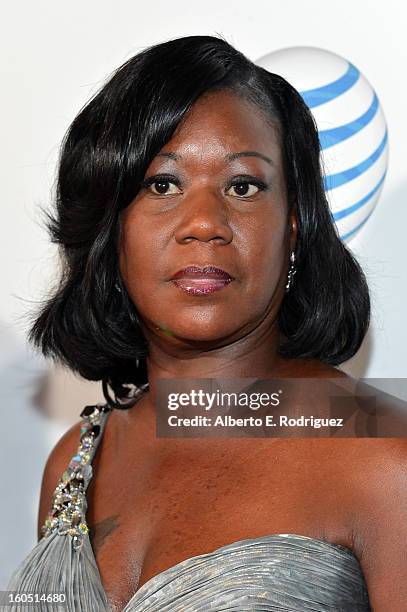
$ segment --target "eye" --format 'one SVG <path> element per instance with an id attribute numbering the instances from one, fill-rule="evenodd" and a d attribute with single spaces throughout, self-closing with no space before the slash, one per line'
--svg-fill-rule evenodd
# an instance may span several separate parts
<path id="1" fill-rule="evenodd" d="M 245 196 L 252 196 L 259 191 L 258 187 L 252 184 L 248 183 L 238 183 L 232 186 L 227 190 L 234 189 L 235 193 L 231 195 L 236 195 L 240 197 Z"/>
<path id="2" fill-rule="evenodd" d="M 250 177 L 240 177 L 242 178 L 235 179 L 233 183 L 227 188 L 226 192 L 230 192 L 231 189 L 235 191 L 229 194 L 241 198 L 249 198 L 255 195 L 260 191 L 264 191 L 267 187 L 267 185 L 257 179 Z"/>
<path id="3" fill-rule="evenodd" d="M 180 192 L 178 186 L 170 181 L 166 180 L 153 181 L 150 185 L 153 192 L 154 193 L 162 195 L 167 194 L 172 194 Z"/>
<path id="4" fill-rule="evenodd" d="M 147 189 L 150 189 L 151 192 L 156 195 L 173 195 L 181 193 L 178 180 L 173 177 L 168 177 L 164 176 L 154 176 L 147 179 L 141 182 L 141 186 Z"/>

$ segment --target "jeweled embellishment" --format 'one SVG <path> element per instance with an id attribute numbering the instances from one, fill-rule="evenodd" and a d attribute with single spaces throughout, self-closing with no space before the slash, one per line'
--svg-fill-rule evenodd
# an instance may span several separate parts
<path id="1" fill-rule="evenodd" d="M 90 461 L 96 440 L 100 433 L 101 414 L 107 410 L 106 406 L 100 404 L 93 406 L 86 406 L 81 414 L 82 420 L 80 443 L 76 453 L 72 458 L 67 469 L 62 475 L 53 495 L 52 506 L 41 529 L 42 536 L 47 537 L 56 530 L 59 535 L 71 535 L 74 550 L 79 550 L 83 544 L 84 536 L 88 534 L 89 530 L 86 520 L 87 501 L 85 492 L 92 475 L 92 466 Z"/>

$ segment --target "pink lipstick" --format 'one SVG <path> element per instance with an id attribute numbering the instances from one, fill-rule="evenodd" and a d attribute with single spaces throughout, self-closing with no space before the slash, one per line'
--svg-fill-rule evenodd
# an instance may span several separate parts
<path id="1" fill-rule="evenodd" d="M 235 279 L 229 273 L 222 269 L 211 265 L 208 265 L 203 267 L 192 265 L 180 270 L 171 277 L 171 281 L 178 287 L 185 292 L 189 294 L 196 295 L 209 294 L 224 288 Z"/>

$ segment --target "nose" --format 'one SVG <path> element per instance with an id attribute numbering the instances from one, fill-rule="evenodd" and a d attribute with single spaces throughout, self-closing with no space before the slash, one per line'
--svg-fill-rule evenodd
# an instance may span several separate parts
<path id="1" fill-rule="evenodd" d="M 180 218 L 175 233 L 175 238 L 178 243 L 187 243 L 194 239 L 204 242 L 214 241 L 221 244 L 226 244 L 232 241 L 233 235 L 232 229 L 229 222 L 227 209 L 225 203 L 219 195 L 208 189 L 200 189 L 198 192 L 185 198 L 180 209 Z"/>

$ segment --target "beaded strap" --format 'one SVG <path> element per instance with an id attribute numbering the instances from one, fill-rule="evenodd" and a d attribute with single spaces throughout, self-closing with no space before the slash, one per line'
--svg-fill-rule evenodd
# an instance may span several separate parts
<path id="1" fill-rule="evenodd" d="M 82 546 L 84 538 L 90 531 L 86 521 L 87 504 L 86 491 L 93 474 L 91 463 L 101 439 L 103 430 L 107 421 L 107 416 L 112 410 L 112 405 L 100 404 L 85 406 L 80 415 L 82 419 L 80 434 L 80 443 L 76 453 L 72 458 L 67 469 L 62 475 L 53 494 L 52 506 L 41 529 L 42 537 L 47 537 L 56 531 L 60 535 L 71 535 L 74 550 L 79 550 Z M 146 383 L 135 389 L 133 398 L 140 399 L 144 392 L 148 390 L 150 384 Z"/>
<path id="2" fill-rule="evenodd" d="M 108 414 L 112 409 L 109 405 L 98 404 L 85 407 L 81 413 L 82 421 L 80 433 L 80 443 L 76 453 L 72 458 L 67 469 L 62 475 L 54 492 L 52 500 L 52 506 L 41 529 L 42 536 L 47 537 L 56 530 L 59 535 L 71 535 L 74 550 L 80 549 L 83 543 L 84 536 L 88 534 L 89 530 L 86 520 L 87 503 L 86 490 L 92 477 L 93 472 L 91 463 L 101 438 L 101 434 L 104 428 Z"/>

